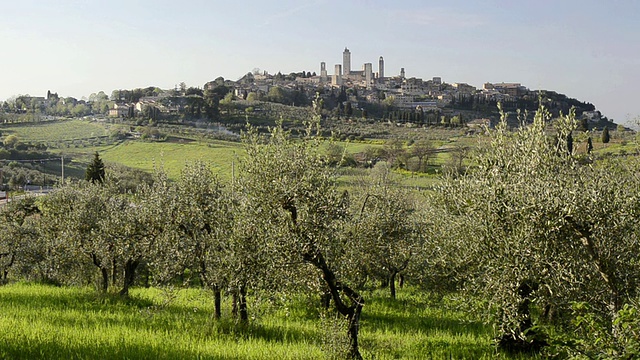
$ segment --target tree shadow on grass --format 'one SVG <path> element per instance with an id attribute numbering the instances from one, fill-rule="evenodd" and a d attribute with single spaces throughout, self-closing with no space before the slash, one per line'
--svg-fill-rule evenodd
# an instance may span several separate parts
<path id="1" fill-rule="evenodd" d="M 473 359 L 495 355 L 495 348 L 488 346 L 488 341 L 481 339 L 491 339 L 492 330 L 480 321 L 471 320 L 472 316 L 466 317 L 455 311 L 448 310 L 441 299 L 414 296 L 405 294 L 400 294 L 398 299 L 394 300 L 378 294 L 371 294 L 368 303 L 372 306 L 362 312 L 363 348 L 375 353 L 391 357 L 417 356 L 423 358 L 464 358 Z M 414 339 L 405 342 L 392 339 Z"/>
<path id="2" fill-rule="evenodd" d="M 302 330 L 293 328 L 289 326 L 268 325 L 252 322 L 244 324 L 234 321 L 234 319 L 222 319 L 216 321 L 212 327 L 212 331 L 217 333 L 231 336 L 236 339 L 248 340 L 251 339 L 260 339 L 268 342 L 285 343 L 315 343 L 320 337 L 317 331 L 313 330 Z"/>

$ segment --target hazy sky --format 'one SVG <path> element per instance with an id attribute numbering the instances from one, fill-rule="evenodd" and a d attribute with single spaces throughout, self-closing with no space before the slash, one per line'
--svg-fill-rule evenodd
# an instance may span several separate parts
<path id="1" fill-rule="evenodd" d="M 271 73 L 307 71 L 319 73 L 320 61 L 326 62 L 330 74 L 334 65 L 342 62 L 342 51 L 347 46 L 352 52 L 352 69 L 361 69 L 364 62 L 372 62 L 376 72 L 379 55 L 385 58 L 385 76 L 399 74 L 401 66 L 405 68 L 407 77 L 431 78 L 438 75 L 446 82 L 465 82 L 480 88 L 484 82 L 519 82 L 531 89 L 551 89 L 593 104 L 607 116 L 621 122 L 640 117 L 637 95 L 640 82 L 640 1 L 630 0 L 518 0 L 457 1 L 319 0 L 265 0 L 261 1 L 173 0 L 94 0 L 0 0 L 0 101 L 21 93 L 45 97 L 47 90 L 79 98 L 101 90 L 108 94 L 113 90 L 152 86 L 171 88 L 181 82 L 200 87 L 219 76 L 235 80 L 257 67 Z"/>

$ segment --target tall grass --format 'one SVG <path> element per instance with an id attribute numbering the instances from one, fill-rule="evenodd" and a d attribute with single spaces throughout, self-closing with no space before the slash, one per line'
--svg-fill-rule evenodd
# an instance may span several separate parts
<path id="1" fill-rule="evenodd" d="M 210 293 L 196 289 L 165 291 L 158 289 L 133 289 L 129 299 L 122 299 L 114 295 L 101 295 L 89 288 L 62 288 L 42 285 L 17 283 L 0 287 L 0 358 L 7 359 L 282 359 L 320 359 L 329 358 L 336 343 L 330 341 L 345 334 L 338 328 L 332 328 L 318 318 L 320 313 L 313 298 L 299 296 L 274 303 L 265 302 L 253 303 L 252 313 L 258 315 L 247 325 L 241 325 L 229 316 L 230 304 L 225 301 L 223 320 L 213 319 L 213 302 Z M 370 359 L 425 358 L 481 359 L 501 357 L 492 346 L 492 330 L 454 305 L 415 290 L 401 290 L 397 300 L 389 300 L 383 292 L 370 293 L 362 316 L 361 345 L 363 356 Z"/>
<path id="2" fill-rule="evenodd" d="M 270 328 L 262 329 L 257 325 L 243 328 L 229 319 L 218 322 L 212 318 L 212 304 L 206 292 L 191 290 L 180 291 L 174 300 L 167 302 L 167 297 L 157 290 L 141 289 L 133 291 L 131 300 L 122 300 L 114 296 L 98 296 L 93 289 L 57 288 L 46 286 L 17 284 L 4 287 L 0 291 L 0 358 L 19 359 L 110 359 L 114 358 L 141 359 L 187 359 L 196 358 L 219 359 L 260 359 L 271 358 L 294 359 L 315 359 L 323 357 L 318 346 L 311 344 L 294 328 L 284 331 Z"/>

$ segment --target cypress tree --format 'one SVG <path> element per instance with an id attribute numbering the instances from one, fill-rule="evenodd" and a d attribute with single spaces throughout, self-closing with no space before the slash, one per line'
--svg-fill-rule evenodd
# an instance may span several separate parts
<path id="1" fill-rule="evenodd" d="M 608 128 L 609 127 L 605 126 L 602 133 L 602 143 L 608 143 L 610 141 L 610 137 Z"/>
<path id="2" fill-rule="evenodd" d="M 593 148 L 592 140 L 591 137 L 588 137 L 587 144 L 587 153 L 590 154 L 592 152 Z"/>
<path id="3" fill-rule="evenodd" d="M 93 160 L 88 166 L 85 173 L 85 180 L 89 181 L 93 183 L 101 183 L 104 181 L 105 173 L 105 167 L 103 162 L 100 158 L 97 150 L 94 154 Z"/>
<path id="4" fill-rule="evenodd" d="M 567 150 L 569 155 L 571 155 L 573 152 L 573 140 L 572 135 L 570 132 L 567 136 L 566 140 Z"/>

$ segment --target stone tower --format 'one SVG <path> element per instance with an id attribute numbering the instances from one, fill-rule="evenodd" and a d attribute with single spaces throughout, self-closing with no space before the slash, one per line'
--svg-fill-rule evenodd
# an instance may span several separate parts
<path id="1" fill-rule="evenodd" d="M 335 67 L 334 74 L 332 78 L 332 85 L 337 86 L 342 86 L 342 67 L 340 64 L 336 64 Z"/>
<path id="2" fill-rule="evenodd" d="M 401 67 L 400 76 L 403 80 L 405 77 L 405 69 L 403 68 L 402 69 Z"/>
<path id="3" fill-rule="evenodd" d="M 351 65 L 351 54 L 348 48 L 345 47 L 345 49 L 343 53 L 343 75 L 347 77 L 350 73 Z"/>
<path id="4" fill-rule="evenodd" d="M 371 63 L 365 63 L 364 66 L 364 71 L 366 86 L 367 89 L 371 89 L 372 84 L 373 80 L 373 76 L 372 65 Z"/>
<path id="5" fill-rule="evenodd" d="M 323 82 L 327 82 L 328 79 L 326 67 L 326 63 L 325 62 L 321 62 L 320 67 L 320 73 L 321 81 Z"/>
<path id="6" fill-rule="evenodd" d="M 380 56 L 379 61 L 379 70 L 378 72 L 379 80 L 382 81 L 384 77 L 384 61 L 382 56 Z"/>

